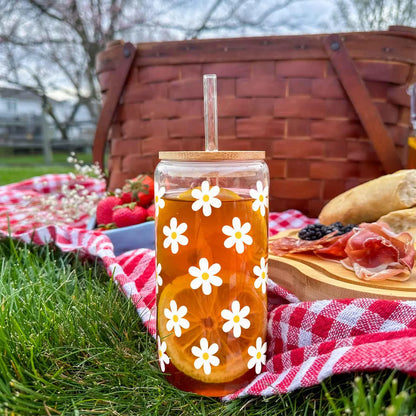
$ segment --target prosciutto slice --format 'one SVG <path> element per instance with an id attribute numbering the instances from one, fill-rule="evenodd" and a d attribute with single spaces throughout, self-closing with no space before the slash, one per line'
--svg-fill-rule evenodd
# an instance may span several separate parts
<path id="1" fill-rule="evenodd" d="M 348 233 L 340 236 L 330 234 L 318 240 L 312 241 L 306 241 L 288 237 L 273 241 L 270 248 L 271 253 L 281 256 L 292 253 L 312 253 L 318 256 L 340 262 L 346 268 L 355 272 L 357 277 L 364 280 L 398 280 L 403 281 L 408 279 L 414 264 L 415 252 L 412 236 L 406 232 L 395 234 L 386 223 L 379 222 L 374 223 L 363 223 Z"/>

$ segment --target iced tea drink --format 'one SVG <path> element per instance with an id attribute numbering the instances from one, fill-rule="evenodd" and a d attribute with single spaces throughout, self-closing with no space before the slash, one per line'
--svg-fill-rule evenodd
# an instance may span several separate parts
<path id="1" fill-rule="evenodd" d="M 216 180 L 208 178 L 194 181 L 192 188 L 175 189 L 171 191 L 156 182 L 156 239 L 158 355 L 160 367 L 170 382 L 180 389 L 210 396 L 221 396 L 235 391 L 251 382 L 261 371 L 266 359 L 266 324 L 267 320 L 266 295 L 268 239 L 268 183 L 257 180 L 250 189 L 227 188 L 216 185 Z"/>

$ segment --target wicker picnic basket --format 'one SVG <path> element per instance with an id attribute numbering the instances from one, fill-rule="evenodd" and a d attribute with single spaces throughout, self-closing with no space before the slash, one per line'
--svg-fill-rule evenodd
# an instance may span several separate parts
<path id="1" fill-rule="evenodd" d="M 97 56 L 96 69 L 103 97 L 103 106 L 96 132 L 93 150 L 94 160 L 103 165 L 105 149 L 109 147 L 108 168 L 108 188 L 121 187 L 125 180 L 143 172 L 152 172 L 157 164 L 159 150 L 203 150 L 203 98 L 202 75 L 208 73 L 218 74 L 219 150 L 265 150 L 271 178 L 270 197 L 271 210 L 278 211 L 294 208 L 315 217 L 326 201 L 351 187 L 384 174 L 406 167 L 408 134 L 410 129 L 410 102 L 406 87 L 416 81 L 416 29 L 404 27 L 392 27 L 387 31 L 335 34 L 202 40 L 134 44 L 113 41 Z"/>

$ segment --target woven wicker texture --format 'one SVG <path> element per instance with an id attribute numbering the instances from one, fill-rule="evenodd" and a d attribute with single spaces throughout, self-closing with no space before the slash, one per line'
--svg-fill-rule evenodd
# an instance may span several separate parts
<path id="1" fill-rule="evenodd" d="M 325 46 L 328 35 L 202 40 L 139 44 L 128 76 L 108 135 L 110 154 L 109 160 L 110 172 L 109 188 L 113 189 L 122 185 L 125 179 L 142 172 L 152 172 L 157 164 L 159 151 L 202 150 L 204 145 L 202 74 L 215 73 L 218 79 L 219 150 L 265 150 L 271 178 L 270 201 L 272 211 L 281 211 L 291 208 L 300 210 L 311 216 L 317 216 L 325 202 L 353 186 L 386 173 L 386 166 L 380 162 L 380 150 L 376 151 L 378 137 L 369 139 L 368 126 L 362 125 L 365 118 L 347 90 Z M 400 165 L 405 167 L 407 158 L 407 139 L 410 127 L 410 101 L 405 87 L 416 80 L 416 34 L 403 28 L 383 32 L 352 33 L 340 35 L 341 46 L 345 48 L 369 97 L 369 107 L 374 106 L 394 146 L 393 150 Z M 115 41 L 99 54 L 96 67 L 104 104 L 117 77 L 117 68 L 123 59 L 123 43 Z M 332 42 L 329 47 L 337 51 Z"/>

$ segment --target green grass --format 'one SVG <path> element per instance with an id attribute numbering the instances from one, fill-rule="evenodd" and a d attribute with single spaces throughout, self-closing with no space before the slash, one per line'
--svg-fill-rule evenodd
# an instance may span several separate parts
<path id="1" fill-rule="evenodd" d="M 86 263 L 72 254 L 63 254 L 50 247 L 38 247 L 18 243 L 4 238 L 0 243 L 0 415 L 184 415 L 207 415 L 218 416 L 241 415 L 368 415 L 410 415 L 416 406 L 416 380 L 401 374 L 388 371 L 365 375 L 334 376 L 320 386 L 302 389 L 289 394 L 265 398 L 249 397 L 225 403 L 213 398 L 207 398 L 179 391 L 167 383 L 158 369 L 155 359 L 156 347 L 153 338 L 147 333 L 131 303 L 120 293 L 99 264 Z"/>
<path id="2" fill-rule="evenodd" d="M 286 395 L 278 395 L 266 398 L 250 397 L 224 403 L 216 399 L 203 397 L 179 391 L 167 383 L 158 369 L 155 359 L 156 349 L 154 340 L 145 330 L 133 306 L 116 288 L 100 265 L 82 262 L 74 254 L 62 254 L 50 247 L 37 247 L 6 240 L 0 240 L 0 415 L 51 415 L 55 414 L 88 415 L 207 415 L 218 416 L 245 415 L 249 416 L 284 415 L 416 415 L 416 380 L 399 373 L 387 371 L 370 374 L 354 374 L 331 377 L 319 386 L 302 389 Z M 43 166 L 43 155 L 12 156 L 0 153 L 0 185 L 18 181 L 47 173 L 67 173 L 72 167 L 66 162 L 67 154 L 54 154 L 54 165 Z M 90 155 L 77 155 L 80 160 L 90 163 Z"/>
<path id="3" fill-rule="evenodd" d="M 68 165 L 67 167 L 61 166 L 45 166 L 23 167 L 0 167 L 0 186 L 21 181 L 27 179 L 37 176 L 52 173 L 67 173 L 72 171 L 71 166 Z"/>
<path id="4" fill-rule="evenodd" d="M 32 154 L 28 153 L 22 154 L 14 154 L 9 150 L 0 148 L 0 165 L 15 166 L 23 166 L 44 165 L 44 157 L 42 153 L 38 153 Z M 54 152 L 52 156 L 52 164 L 68 165 L 67 160 L 69 153 L 67 152 Z M 86 163 L 91 163 L 92 159 L 92 153 L 77 153 L 77 158 L 84 161 Z"/>
<path id="5" fill-rule="evenodd" d="M 52 173 L 67 173 L 73 170 L 73 166 L 67 162 L 68 153 L 61 153 L 57 152 L 53 154 L 53 164 L 46 166 L 44 164 L 44 159 L 42 154 L 22 154 L 16 155 L 4 149 L 0 149 L 0 186 L 21 181 L 36 176 Z M 84 154 L 77 154 L 77 158 L 87 164 L 90 164 L 92 159 L 92 155 L 83 153 Z"/>

